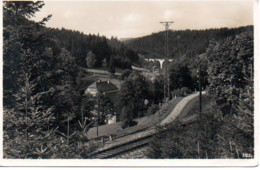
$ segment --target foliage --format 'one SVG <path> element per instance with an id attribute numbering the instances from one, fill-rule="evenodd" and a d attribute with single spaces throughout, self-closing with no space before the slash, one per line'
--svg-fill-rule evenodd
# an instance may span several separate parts
<path id="1" fill-rule="evenodd" d="M 127 79 L 122 85 L 117 97 L 117 101 L 116 106 L 118 110 L 122 112 L 122 121 L 130 121 L 137 117 L 138 117 L 139 112 L 144 108 L 144 99 L 146 99 L 148 94 L 147 89 L 147 83 L 145 79 L 142 75 L 135 73 L 131 73 Z"/>
<path id="2" fill-rule="evenodd" d="M 149 61 L 143 60 L 141 64 L 143 67 L 151 71 L 151 72 L 160 71 L 160 62 L 158 61 Z"/>
<path id="3" fill-rule="evenodd" d="M 36 12 L 37 12 L 44 6 L 44 2 L 40 1 L 36 2 L 29 2 L 31 1 L 25 2 L 19 2 L 15 3 L 10 1 L 8 1 L 4 3 L 4 9 L 16 15 L 13 17 L 17 17 L 15 20 L 15 22 L 19 22 L 18 21 L 17 18 L 23 16 L 24 17 L 30 18 L 34 16 Z"/>
<path id="4" fill-rule="evenodd" d="M 31 21 L 30 18 L 45 4 L 42 2 L 8 2 L 4 2 L 4 30 L 3 34 L 4 40 L 4 77 L 4 102 L 6 106 L 12 106 L 14 102 L 14 97 L 13 99 L 12 94 L 16 93 L 19 85 L 23 80 L 23 76 L 27 73 L 31 74 L 31 78 L 34 79 L 37 84 L 37 91 L 47 90 L 53 82 L 48 80 L 46 84 L 46 79 L 52 78 L 53 61 L 53 55 L 56 55 L 55 51 L 49 48 L 53 42 L 48 33 L 44 28 L 44 23 L 50 18 L 48 17 L 43 19 L 43 21 L 37 22 Z M 49 60 L 49 62 L 45 61 Z"/>
<path id="5" fill-rule="evenodd" d="M 104 95 L 99 95 L 99 106 L 101 113 L 101 114 L 99 118 L 99 124 L 102 125 L 100 124 L 105 124 L 109 117 L 113 116 L 114 114 L 114 108 L 113 104 L 111 100 L 108 96 Z"/>
<path id="6" fill-rule="evenodd" d="M 41 98 L 42 93 L 37 93 L 36 95 L 32 95 L 36 86 L 36 85 L 29 81 L 30 77 L 29 74 L 25 76 L 24 86 L 20 88 L 20 91 L 15 95 L 17 102 L 15 110 L 4 110 L 4 130 L 5 134 L 4 137 L 5 155 L 6 157 L 25 158 L 34 158 L 38 156 L 43 158 L 43 154 L 47 154 L 52 147 L 52 143 L 51 143 L 54 131 L 52 128 L 55 117 L 54 117 L 52 112 L 54 108 L 49 108 L 45 110 L 37 101 Z"/>
<path id="7" fill-rule="evenodd" d="M 86 59 L 86 64 L 88 68 L 92 68 L 95 67 L 97 60 L 95 54 L 91 51 L 89 52 L 88 53 Z"/>
<path id="8" fill-rule="evenodd" d="M 210 104 L 205 111 L 198 115 L 197 120 L 190 122 L 181 122 L 181 120 L 177 120 L 164 128 L 164 132 L 158 130 L 158 134 L 154 138 L 151 144 L 151 148 L 147 155 L 151 158 L 244 158 L 244 152 L 254 158 L 254 124 L 253 71 L 253 36 L 252 32 L 245 32 L 234 37 L 230 37 L 222 41 L 212 42 L 207 51 L 207 55 L 209 58 L 208 68 L 209 92 L 214 98 L 216 102 Z"/>
<path id="9" fill-rule="evenodd" d="M 4 157 L 9 158 L 58 158 L 63 156 L 58 154 L 67 150 L 71 152 L 68 156 L 77 158 L 87 154 L 91 149 L 87 147 L 80 149 L 79 145 L 77 150 L 73 148 L 77 141 L 73 142 L 72 138 L 66 145 L 61 141 L 67 137 L 60 135 L 66 133 L 70 136 L 77 134 L 77 122 L 83 117 L 89 117 L 88 108 L 92 108 L 92 103 L 86 99 L 89 97 L 82 95 L 85 89 L 84 74 L 84 70 L 78 66 L 76 58 L 72 55 L 70 51 L 64 48 L 60 48 L 60 45 L 55 38 L 52 29 L 47 29 L 43 24 L 51 18 L 48 16 L 38 23 L 30 20 L 33 15 L 43 7 L 44 2 L 34 2 L 6 1 L 4 4 L 4 24 L 3 22 L 4 50 L 4 126 Z M 83 155 L 78 150 L 86 151 Z M 83 107 L 84 111 L 80 112 Z"/>
<path id="10" fill-rule="evenodd" d="M 172 92 L 172 96 L 184 96 L 191 93 L 191 90 L 190 89 L 186 87 L 181 87 L 183 88 L 175 90 Z"/>
<path id="11" fill-rule="evenodd" d="M 253 71 L 253 53 L 254 49 L 253 42 L 253 32 L 245 32 L 234 37 L 230 37 L 223 41 L 217 42 L 212 42 L 212 43 L 207 52 L 209 59 L 209 67 L 208 71 L 209 77 L 209 93 L 215 97 L 218 107 L 226 118 L 228 122 L 223 130 L 229 131 L 230 133 L 223 134 L 221 139 L 225 144 L 229 141 L 234 153 L 237 157 L 241 157 L 241 153 L 246 152 L 253 155 L 254 137 L 254 104 Z M 224 152 L 226 150 L 224 146 L 223 148 Z M 237 134 L 234 136 L 231 134 Z"/>
<path id="12" fill-rule="evenodd" d="M 95 54 L 96 60 L 95 67 L 101 67 L 103 66 L 108 67 L 109 65 L 105 66 L 103 61 L 109 62 L 112 56 L 113 57 L 115 66 L 123 69 L 130 68 L 133 63 L 138 64 L 139 60 L 138 55 L 122 43 L 116 38 L 107 39 L 106 37 L 102 36 L 89 34 L 87 35 L 82 33 L 78 31 L 65 29 L 66 28 L 59 29 L 47 28 L 54 36 L 57 41 L 57 43 L 60 48 L 64 48 L 68 50 L 75 59 L 78 66 L 82 67 L 86 67 L 86 59 L 87 55 L 91 50 Z"/>
<path id="13" fill-rule="evenodd" d="M 227 117 L 223 117 L 221 111 L 217 109 L 217 105 L 213 103 L 208 107 L 207 112 L 202 112 L 198 119 L 191 122 L 185 123 L 177 119 L 172 123 L 163 127 L 158 128 L 157 131 L 158 133 L 154 135 L 147 153 L 148 158 L 189 159 L 195 159 L 199 158 L 204 159 L 214 159 L 239 158 L 243 158 L 243 153 L 254 155 L 253 148 L 253 140 L 238 127 L 237 121 L 238 119 L 233 116 Z"/>
<path id="14" fill-rule="evenodd" d="M 122 80 L 126 80 L 128 77 L 132 72 L 131 70 L 127 69 L 122 73 L 121 78 Z"/>
<path id="15" fill-rule="evenodd" d="M 29 137 L 28 141 L 26 141 L 22 132 L 23 125 L 25 121 L 23 116 L 18 112 L 12 110 L 4 109 L 4 131 L 3 137 L 4 141 L 3 146 L 3 150 L 4 158 L 8 158 L 15 159 L 13 158 L 40 159 L 50 159 L 73 158 L 81 158 L 79 159 L 87 158 L 89 153 L 93 152 L 98 146 L 98 145 L 91 142 L 87 142 L 87 144 L 82 145 L 78 145 L 78 141 L 74 140 L 77 138 L 73 138 L 71 143 L 68 145 L 66 144 L 66 140 L 63 136 L 59 135 L 57 128 L 53 129 L 54 128 L 48 129 L 46 128 L 47 122 L 43 122 L 46 120 L 46 117 L 43 119 L 30 119 L 30 125 L 34 124 L 34 131 L 29 132 Z M 44 115 L 44 113 L 42 112 L 36 114 Z"/>
<path id="16" fill-rule="evenodd" d="M 237 113 L 239 106 L 241 102 L 243 103 L 246 99 L 241 97 L 246 93 L 249 94 L 245 89 L 246 87 L 251 91 L 251 95 L 253 95 L 253 32 L 245 32 L 234 37 L 230 37 L 223 41 L 217 42 L 212 42 L 211 46 L 208 49 L 207 54 L 209 57 L 209 66 L 208 70 L 209 78 L 209 93 L 214 96 L 218 104 L 222 110 L 225 114 L 232 113 Z M 253 111 L 253 102 L 250 107 Z"/>
<path id="17" fill-rule="evenodd" d="M 152 115 L 156 113 L 159 109 L 159 106 L 155 104 L 152 104 L 152 105 L 148 107 L 147 111 L 147 115 Z"/>
<path id="18" fill-rule="evenodd" d="M 199 55 L 206 52 L 205 49 L 209 45 L 209 41 L 213 39 L 217 40 L 224 39 L 228 36 L 236 35 L 243 32 L 247 30 L 253 30 L 253 26 L 246 26 L 248 27 L 230 28 L 232 29 L 226 28 L 213 29 L 201 30 L 187 30 L 171 31 L 173 30 L 168 31 L 169 41 L 169 58 L 173 59 L 186 58 L 191 58 L 193 59 Z M 149 58 L 164 58 L 165 50 L 165 31 L 161 32 L 155 33 L 143 37 L 131 39 L 123 42 L 127 45 L 139 53 Z"/>
<path id="19" fill-rule="evenodd" d="M 116 73 L 115 72 L 115 65 L 113 57 L 111 57 L 109 63 L 108 67 L 108 71 L 112 74 Z"/>
<path id="20" fill-rule="evenodd" d="M 154 99 L 155 103 L 162 103 L 162 102 L 164 95 L 164 76 L 162 75 L 158 76 L 157 76 L 154 82 Z"/>
<path id="21" fill-rule="evenodd" d="M 171 125 L 165 127 L 167 132 L 162 133 L 159 131 L 160 135 L 166 135 L 162 137 L 155 137 L 151 145 L 151 150 L 149 153 L 149 157 L 154 158 L 243 158 L 243 153 L 247 153 L 250 155 L 254 156 L 253 113 L 253 81 L 252 77 L 253 73 L 251 68 L 253 64 L 253 40 L 251 32 L 245 32 L 235 37 L 231 37 L 219 42 L 213 42 L 206 53 L 209 57 L 208 71 L 209 77 L 209 92 L 216 98 L 216 104 L 212 104 L 208 109 L 208 111 L 199 115 L 197 121 L 189 123 L 176 122 Z"/>
<path id="22" fill-rule="evenodd" d="M 193 89 L 193 82 L 191 77 L 191 73 L 187 65 L 183 65 L 179 63 L 173 64 L 173 62 L 170 68 L 169 75 L 170 73 L 170 87 L 172 90 L 179 89 L 183 87 L 187 87 L 191 89 Z"/>

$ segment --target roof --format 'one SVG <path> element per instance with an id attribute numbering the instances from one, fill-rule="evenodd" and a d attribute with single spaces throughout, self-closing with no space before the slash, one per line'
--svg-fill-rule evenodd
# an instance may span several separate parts
<path id="1" fill-rule="evenodd" d="M 118 91 L 109 91 L 111 92 L 107 92 L 105 95 L 105 96 L 110 98 L 111 102 L 114 103 L 117 101 L 117 95 Z"/>
<path id="2" fill-rule="evenodd" d="M 109 81 L 99 81 L 101 82 L 96 82 L 97 88 L 100 93 L 111 91 L 114 91 L 119 89 L 114 85 L 114 84 Z"/>
<path id="3" fill-rule="evenodd" d="M 101 93 L 113 91 L 117 91 L 119 89 L 115 86 L 117 85 L 115 85 L 109 81 L 98 81 L 96 82 L 95 82 L 92 84 L 88 86 L 88 88 L 93 89 L 97 89 L 99 93 L 100 92 Z"/>

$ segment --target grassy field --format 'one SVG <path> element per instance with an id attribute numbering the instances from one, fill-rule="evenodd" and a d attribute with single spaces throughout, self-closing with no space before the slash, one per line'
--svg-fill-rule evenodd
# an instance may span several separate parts
<path id="1" fill-rule="evenodd" d="M 99 137 L 103 136 L 107 136 L 110 135 L 114 138 L 121 137 L 130 134 L 147 129 L 151 127 L 155 126 L 169 114 L 181 99 L 183 99 L 183 97 L 176 97 L 178 98 L 172 100 L 168 106 L 162 106 L 161 110 L 155 113 L 154 115 L 146 116 L 136 119 L 135 120 L 137 123 L 137 125 L 123 129 L 122 128 L 122 122 L 119 122 L 112 124 L 100 126 L 99 127 L 98 129 Z M 95 127 L 89 130 L 87 134 L 89 140 L 90 139 L 97 138 L 97 128 Z"/>

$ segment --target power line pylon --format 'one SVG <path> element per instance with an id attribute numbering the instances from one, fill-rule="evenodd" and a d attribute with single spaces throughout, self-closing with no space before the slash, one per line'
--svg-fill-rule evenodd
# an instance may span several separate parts
<path id="1" fill-rule="evenodd" d="M 169 47 L 168 42 L 168 34 L 169 26 L 175 22 L 172 21 L 169 21 L 165 22 L 159 22 L 165 26 L 165 60 L 164 77 L 164 101 L 170 100 L 170 86 L 169 69 L 169 60 L 168 45 Z"/>

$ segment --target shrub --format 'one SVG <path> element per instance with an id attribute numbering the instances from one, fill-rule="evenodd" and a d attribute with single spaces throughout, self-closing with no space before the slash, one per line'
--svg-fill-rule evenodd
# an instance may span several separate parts
<path id="1" fill-rule="evenodd" d="M 122 126 L 123 129 L 129 127 L 137 125 L 137 122 L 133 120 L 125 120 L 127 121 L 123 121 Z"/>
<path id="2" fill-rule="evenodd" d="M 190 89 L 186 87 L 181 87 L 183 88 L 175 90 L 172 92 L 172 96 L 184 96 L 191 93 L 191 90 Z"/>
<path id="3" fill-rule="evenodd" d="M 186 87 L 184 87 L 180 89 L 181 93 L 183 96 L 191 93 L 191 90 L 188 88 Z"/>
<path id="4" fill-rule="evenodd" d="M 155 104 L 153 104 L 150 106 L 149 107 L 147 111 L 147 116 L 155 114 L 159 109 L 159 106 Z"/>

